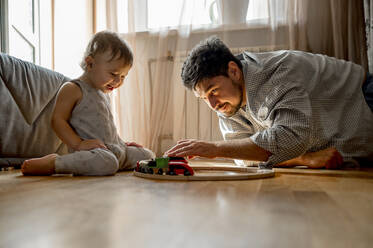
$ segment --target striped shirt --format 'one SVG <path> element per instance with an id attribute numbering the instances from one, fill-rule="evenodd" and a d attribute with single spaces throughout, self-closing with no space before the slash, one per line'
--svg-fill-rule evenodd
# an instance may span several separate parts
<path id="1" fill-rule="evenodd" d="M 259 164 L 260 167 L 270 168 L 275 164 L 294 158 L 308 152 L 313 152 L 331 147 L 335 147 L 342 155 L 346 162 L 355 158 L 368 158 L 373 159 L 373 114 L 365 101 L 362 90 L 365 72 L 361 66 L 350 62 L 318 54 L 314 54 L 298 51 L 277 51 L 264 53 L 244 53 L 238 56 L 243 65 L 243 72 L 246 90 L 246 106 L 242 107 L 234 116 L 228 117 L 218 114 L 220 129 L 225 140 L 249 138 L 258 146 L 272 153 L 268 160 L 264 163 Z"/>

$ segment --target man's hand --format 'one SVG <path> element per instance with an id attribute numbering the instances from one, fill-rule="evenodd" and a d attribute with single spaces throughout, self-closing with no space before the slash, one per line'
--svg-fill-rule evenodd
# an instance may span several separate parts
<path id="1" fill-rule="evenodd" d="M 80 150 L 91 150 L 96 148 L 100 148 L 107 149 L 106 145 L 100 140 L 96 139 L 91 139 L 87 140 L 82 140 L 77 148 L 78 152 Z"/>
<path id="2" fill-rule="evenodd" d="M 208 142 L 197 140 L 191 139 L 187 139 L 189 140 L 184 140 L 178 141 L 178 143 L 173 147 L 167 151 L 166 151 L 164 155 L 169 156 L 185 157 L 192 158 L 197 156 L 201 157 L 210 158 L 214 158 L 218 156 L 218 149 L 217 145 L 213 142 Z"/>
<path id="3" fill-rule="evenodd" d="M 128 146 L 133 146 L 137 147 L 142 148 L 143 146 L 134 142 L 126 142 L 124 143 Z"/>

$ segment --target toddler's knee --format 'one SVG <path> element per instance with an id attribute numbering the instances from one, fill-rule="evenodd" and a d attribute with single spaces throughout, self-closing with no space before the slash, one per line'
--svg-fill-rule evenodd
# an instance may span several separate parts
<path id="1" fill-rule="evenodd" d="M 127 157 L 125 163 L 123 167 L 124 169 L 128 169 L 135 168 L 136 166 L 137 161 L 150 159 L 155 158 L 155 154 L 150 150 L 146 148 L 141 148 L 132 146 L 128 146 L 126 155 Z"/>
<path id="2" fill-rule="evenodd" d="M 119 164 L 117 160 L 116 162 L 113 162 L 109 164 L 106 164 L 105 168 L 102 169 L 102 174 L 100 175 L 105 176 L 107 175 L 108 176 L 113 175 L 117 172 L 119 168 Z"/>
<path id="3" fill-rule="evenodd" d="M 141 160 L 152 159 L 156 157 L 156 156 L 154 152 L 146 148 L 140 148 L 143 150 L 144 158 Z"/>
<path id="4" fill-rule="evenodd" d="M 96 166 L 95 167 L 96 169 L 94 173 L 97 176 L 106 176 L 113 175 L 118 171 L 119 167 L 119 163 L 116 157 L 112 152 L 105 150 L 101 150 L 97 155 L 94 162 Z"/>

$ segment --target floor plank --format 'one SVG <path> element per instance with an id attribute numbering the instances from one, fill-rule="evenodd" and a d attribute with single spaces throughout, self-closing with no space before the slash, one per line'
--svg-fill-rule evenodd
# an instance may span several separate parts
<path id="1" fill-rule="evenodd" d="M 275 178 L 238 181 L 222 181 L 182 182 L 149 180 L 132 176 L 132 172 L 122 172 L 112 177 L 81 177 L 63 176 L 41 177 L 23 177 L 19 170 L 0 172 L 0 247 L 169 247 L 371 247 L 373 240 L 373 169 L 340 171 L 297 169 L 277 169 Z M 231 165 L 230 162 L 212 161 L 197 161 L 193 164 L 208 165 Z"/>

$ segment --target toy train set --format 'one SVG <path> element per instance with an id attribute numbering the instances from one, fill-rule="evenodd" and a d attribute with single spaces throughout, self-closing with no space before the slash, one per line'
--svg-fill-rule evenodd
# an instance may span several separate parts
<path id="1" fill-rule="evenodd" d="M 179 175 L 190 176 L 194 175 L 194 170 L 188 165 L 188 161 L 182 157 L 159 157 L 154 159 L 138 161 L 135 171 L 147 174 L 170 175 Z"/>
<path id="2" fill-rule="evenodd" d="M 272 177 L 275 175 L 274 170 L 259 169 L 247 167 L 227 166 L 204 166 L 200 164 L 196 166 L 191 167 L 186 159 L 182 157 L 159 157 L 154 159 L 138 161 L 134 173 L 135 176 L 148 179 L 165 180 L 197 181 L 210 180 L 237 180 L 258 179 Z"/>

